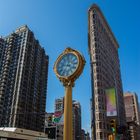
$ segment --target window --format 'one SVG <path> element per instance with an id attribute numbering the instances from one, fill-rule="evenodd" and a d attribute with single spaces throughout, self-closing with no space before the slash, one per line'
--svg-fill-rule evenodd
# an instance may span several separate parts
<path id="1" fill-rule="evenodd" d="M 103 137 L 103 133 L 101 131 L 100 133 L 100 139 L 104 138 Z"/>
<path id="2" fill-rule="evenodd" d="M 93 17 L 95 20 L 96 18 L 96 14 L 94 12 Z"/>
<path id="3" fill-rule="evenodd" d="M 104 122 L 103 124 L 103 128 L 106 129 L 105 124 Z"/>
<path id="4" fill-rule="evenodd" d="M 102 115 L 103 114 L 99 113 L 99 119 L 102 119 Z"/>
<path id="5" fill-rule="evenodd" d="M 99 122 L 99 129 L 102 129 L 102 122 Z"/>

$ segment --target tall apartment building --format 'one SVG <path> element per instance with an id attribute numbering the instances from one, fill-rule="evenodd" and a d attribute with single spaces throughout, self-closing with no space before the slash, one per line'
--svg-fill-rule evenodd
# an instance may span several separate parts
<path id="1" fill-rule="evenodd" d="M 92 131 L 92 139 L 101 140 L 107 140 L 107 139 L 109 132 L 109 122 L 111 119 L 115 119 L 117 123 L 117 125 L 123 126 L 126 124 L 125 115 L 124 103 L 123 96 L 122 82 L 121 77 L 119 60 L 118 51 L 119 46 L 103 14 L 97 5 L 93 4 L 90 8 L 88 12 L 88 30 L 89 52 L 90 56 L 91 74 L 92 98 L 92 108 L 91 106 L 92 112 L 92 125 L 91 123 Z M 106 90 L 111 88 L 115 88 L 116 104 L 116 112 L 117 112 L 116 116 L 107 116 L 107 107 L 106 107 L 108 103 L 106 99 Z"/>
<path id="2" fill-rule="evenodd" d="M 45 50 L 40 46 L 39 41 L 35 39 L 34 34 L 27 26 L 22 26 L 9 35 L 0 39 L 0 127 L 15 127 L 22 128 L 39 131 L 43 131 L 44 127 L 45 108 L 46 104 L 46 93 L 48 73 L 48 57 L 45 53 Z"/>
<path id="3" fill-rule="evenodd" d="M 124 95 L 125 110 L 126 116 L 126 121 L 133 121 L 137 124 L 140 125 L 139 109 L 138 98 L 138 97 L 136 93 L 129 92 L 126 92 Z"/>

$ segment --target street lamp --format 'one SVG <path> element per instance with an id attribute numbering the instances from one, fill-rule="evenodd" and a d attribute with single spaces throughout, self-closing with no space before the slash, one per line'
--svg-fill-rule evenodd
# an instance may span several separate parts
<path id="1" fill-rule="evenodd" d="M 56 75 L 63 84 L 63 85 L 65 88 L 64 108 L 64 134 L 63 139 L 66 140 L 72 140 L 72 88 L 74 85 L 75 80 L 79 77 L 83 70 L 85 64 L 85 60 L 83 56 L 77 51 L 70 48 L 66 48 L 62 54 L 58 57 L 54 65 L 54 71 Z"/>

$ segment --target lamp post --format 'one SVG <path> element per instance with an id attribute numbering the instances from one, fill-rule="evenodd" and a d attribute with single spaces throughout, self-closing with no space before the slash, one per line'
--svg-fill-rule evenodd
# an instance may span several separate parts
<path id="1" fill-rule="evenodd" d="M 64 130 L 63 139 L 66 140 L 70 140 L 74 139 L 72 137 L 72 88 L 74 85 L 75 80 L 79 77 L 83 70 L 85 64 L 85 60 L 83 56 L 77 51 L 70 48 L 66 48 L 62 54 L 58 57 L 54 65 L 54 71 L 56 75 L 63 84 L 63 85 L 65 88 L 64 108 Z"/>

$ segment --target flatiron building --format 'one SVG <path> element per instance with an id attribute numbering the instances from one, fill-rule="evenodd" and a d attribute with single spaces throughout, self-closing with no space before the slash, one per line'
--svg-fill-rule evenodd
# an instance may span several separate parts
<path id="1" fill-rule="evenodd" d="M 109 124 L 110 125 L 109 121 L 112 119 L 116 120 L 117 125 L 122 126 L 126 125 L 125 114 L 122 84 L 120 69 L 119 57 L 118 52 L 119 45 L 114 36 L 103 14 L 98 6 L 94 4 L 89 8 L 88 15 L 88 34 L 89 52 L 90 56 L 91 74 L 92 97 L 91 102 L 91 114 L 92 120 L 91 124 L 92 132 L 92 140 L 107 140 L 110 132 Z M 107 116 L 107 107 L 106 107 L 108 103 L 106 99 L 106 90 L 113 88 L 114 88 L 116 92 L 116 103 L 117 115 L 115 116 Z"/>

